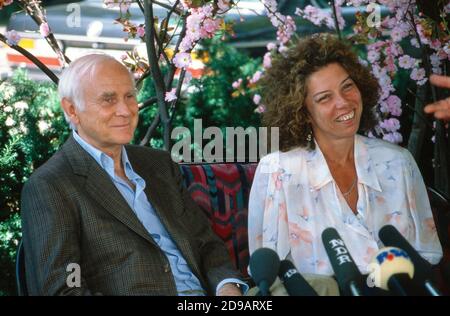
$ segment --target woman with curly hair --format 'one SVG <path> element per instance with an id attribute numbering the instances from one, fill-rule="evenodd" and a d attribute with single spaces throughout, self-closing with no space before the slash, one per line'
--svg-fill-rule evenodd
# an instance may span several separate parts
<path id="1" fill-rule="evenodd" d="M 262 119 L 266 126 L 279 128 L 279 151 L 265 156 L 258 165 L 251 191 L 249 205 L 249 243 L 250 253 L 261 247 L 273 248 L 282 259 L 290 259 L 301 273 L 332 276 L 333 271 L 321 239 L 322 230 L 333 226 L 342 237 L 360 271 L 364 274 L 369 272 L 368 265 L 381 245 L 377 232 L 386 224 L 394 225 L 426 260 L 436 265 L 442 256 L 442 249 L 437 236 L 425 186 L 419 170 L 411 154 L 405 149 L 382 140 L 366 137 L 357 133 L 370 131 L 375 125 L 376 121 L 374 109 L 378 101 L 380 88 L 377 81 L 348 46 L 332 35 L 321 34 L 300 40 L 283 54 L 273 60 L 263 79 L 263 101 L 267 109 Z"/>

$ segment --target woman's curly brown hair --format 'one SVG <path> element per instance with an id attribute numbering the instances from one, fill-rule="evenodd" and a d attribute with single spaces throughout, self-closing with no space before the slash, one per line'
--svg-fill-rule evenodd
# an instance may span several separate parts
<path id="1" fill-rule="evenodd" d="M 287 151 L 296 147 L 303 147 L 314 149 L 314 142 L 307 140 L 308 135 L 312 133 L 310 122 L 305 104 L 306 94 L 306 80 L 311 74 L 332 63 L 339 63 L 348 73 L 359 89 L 362 97 L 363 107 L 359 131 L 363 132 L 368 131 L 374 127 L 376 123 L 374 107 L 378 104 L 380 89 L 378 82 L 367 67 L 363 66 L 349 46 L 333 35 L 324 33 L 301 39 L 284 53 L 272 59 L 272 65 L 261 80 L 262 88 L 262 102 L 267 106 L 262 118 L 263 124 L 268 127 L 279 127 L 279 147 L 281 151 Z"/>

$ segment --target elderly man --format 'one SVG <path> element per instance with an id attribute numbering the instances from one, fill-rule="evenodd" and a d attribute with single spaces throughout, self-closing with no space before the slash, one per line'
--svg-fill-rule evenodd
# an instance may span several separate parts
<path id="1" fill-rule="evenodd" d="M 205 216 L 190 198 L 183 185 L 178 166 L 172 162 L 169 153 L 144 147 L 127 145 L 132 139 L 138 120 L 138 109 L 133 78 L 124 66 L 108 55 L 91 54 L 74 61 L 62 74 L 58 88 L 64 113 L 73 130 L 73 134 L 56 154 L 30 177 L 22 192 L 22 217 L 26 272 L 28 291 L 33 295 L 88 295 L 93 294 L 116 295 L 235 295 L 241 294 L 239 275 L 229 261 L 228 253 L 222 242 L 213 233 Z"/>

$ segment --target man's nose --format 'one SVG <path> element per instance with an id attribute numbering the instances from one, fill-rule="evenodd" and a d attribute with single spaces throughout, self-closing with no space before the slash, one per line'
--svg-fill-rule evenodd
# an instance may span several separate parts
<path id="1" fill-rule="evenodd" d="M 124 101 L 126 100 L 120 100 L 122 101 L 118 102 L 116 110 L 116 115 L 121 116 L 130 116 L 131 114 L 131 112 L 129 104 L 126 104 L 128 103 Z"/>

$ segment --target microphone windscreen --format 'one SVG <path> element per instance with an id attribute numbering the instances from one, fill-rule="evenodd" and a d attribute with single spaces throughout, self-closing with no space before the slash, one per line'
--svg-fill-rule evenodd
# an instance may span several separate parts
<path id="1" fill-rule="evenodd" d="M 361 282 L 362 278 L 362 275 L 350 254 L 342 239 L 336 230 L 336 229 L 329 227 L 322 232 L 322 240 L 326 251 L 335 274 L 336 279 L 341 289 L 348 291 L 350 282 Z"/>
<path id="2" fill-rule="evenodd" d="M 286 289 L 287 293 L 291 296 L 316 296 L 318 295 L 314 289 L 310 285 L 297 270 L 291 261 L 287 260 L 282 260 L 280 263 L 280 267 L 278 275 L 282 281 Z"/>
<path id="3" fill-rule="evenodd" d="M 390 246 L 399 248 L 404 250 L 409 256 L 411 260 L 415 267 L 415 274 L 414 279 L 418 282 L 422 282 L 425 280 L 432 278 L 432 265 L 419 254 L 411 245 L 400 233 L 394 226 L 390 225 L 386 225 L 380 229 L 379 233 L 379 237 L 385 246 Z"/>
<path id="4" fill-rule="evenodd" d="M 385 290 L 389 290 L 388 282 L 391 277 L 395 275 L 406 274 L 412 279 L 414 275 L 414 266 L 411 260 L 406 251 L 396 247 L 387 247 L 379 250 L 374 257 L 371 263 L 371 276 L 373 277 L 374 285 Z"/>
<path id="5" fill-rule="evenodd" d="M 278 254 L 274 250 L 267 248 L 259 248 L 251 255 L 249 264 L 251 276 L 259 288 L 262 283 L 267 285 L 268 288 L 272 285 L 276 278 L 279 270 L 280 262 Z"/>

